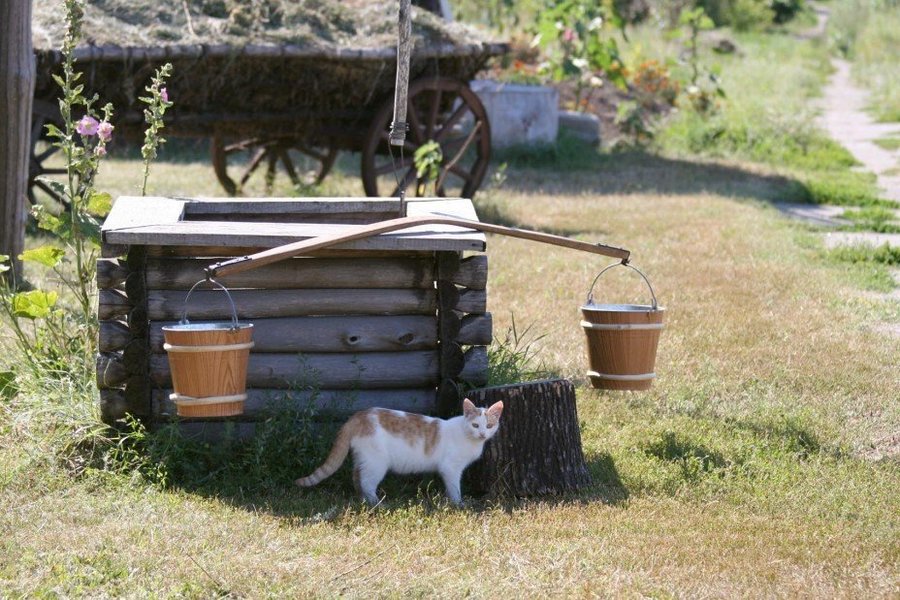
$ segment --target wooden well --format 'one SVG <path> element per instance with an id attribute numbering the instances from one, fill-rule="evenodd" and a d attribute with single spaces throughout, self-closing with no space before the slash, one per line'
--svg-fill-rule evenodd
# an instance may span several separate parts
<path id="1" fill-rule="evenodd" d="M 288 403 L 306 407 L 312 396 L 322 416 L 337 418 L 374 405 L 443 416 L 457 411 L 460 384 L 483 385 L 487 377 L 487 349 L 492 337 L 491 315 L 486 312 L 487 261 L 484 234 L 452 226 L 428 225 L 363 239 L 219 279 L 230 289 L 241 320 L 253 322 L 255 345 L 250 354 L 244 415 L 229 419 L 250 424 L 262 417 L 267 407 Z M 176 411 L 169 397 L 172 387 L 162 328 L 179 320 L 188 288 L 204 276 L 204 268 L 216 261 L 399 216 L 399 199 L 283 198 L 249 199 L 120 197 L 103 226 L 102 257 L 98 264 L 100 336 L 97 375 L 103 416 L 110 423 L 130 413 L 152 423 L 169 421 Z M 478 219 L 469 199 L 420 199 L 406 202 L 408 216 L 438 214 L 466 219 Z M 232 318 L 226 296 L 218 290 L 195 291 L 190 304 L 192 321 L 220 321 Z"/>

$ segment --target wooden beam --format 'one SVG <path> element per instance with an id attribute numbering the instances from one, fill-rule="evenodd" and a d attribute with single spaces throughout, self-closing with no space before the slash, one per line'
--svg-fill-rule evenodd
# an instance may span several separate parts
<path id="1" fill-rule="evenodd" d="M 363 390 L 316 390 L 312 391 L 273 389 L 248 389 L 242 419 L 249 420 L 258 420 L 284 409 L 312 410 L 314 419 L 319 420 L 343 419 L 358 411 L 376 407 L 389 407 L 393 409 L 430 415 L 436 412 L 436 393 L 434 388 L 413 389 Z M 152 413 L 157 420 L 176 416 L 176 407 L 170 396 L 172 389 L 155 389 L 152 394 Z"/>
<path id="2" fill-rule="evenodd" d="M 231 292 L 240 318 L 245 319 L 276 317 L 351 315 L 434 315 L 437 307 L 436 291 L 423 289 L 304 289 L 300 290 L 235 290 Z M 231 307 L 222 291 L 203 290 L 195 292 L 191 299 L 189 318 L 194 320 L 231 318 Z M 186 291 L 149 291 L 147 317 L 153 321 L 167 321 L 180 319 L 184 306 Z M 127 311 L 112 302 L 119 302 L 120 297 L 111 298 L 101 293 L 101 318 L 112 318 Z"/>
<path id="3" fill-rule="evenodd" d="M 378 316 L 359 316 L 262 318 L 253 320 L 253 332 L 254 352 L 290 353 L 345 352 L 387 352 L 421 350 L 432 350 L 437 348 L 437 317 L 428 315 Z M 162 353 L 164 340 L 162 327 L 177 323 L 173 322 L 152 322 L 150 328 L 150 347 L 152 352 Z"/>
<path id="4" fill-rule="evenodd" d="M 343 354 L 287 354 L 251 353 L 248 366 L 247 383 L 248 388 L 269 388 L 286 389 L 309 386 L 325 389 L 386 389 L 403 387 L 420 388 L 435 386 L 439 378 L 438 351 Z M 150 376 L 154 386 L 166 388 L 172 385 L 167 355 L 151 354 L 150 359 Z"/>
<path id="5" fill-rule="evenodd" d="M 431 289 L 434 285 L 434 259 L 430 258 L 314 258 L 300 258 L 287 260 L 248 272 L 221 277 L 220 282 L 230 289 L 245 288 L 285 289 L 308 288 L 410 288 Z M 208 260 L 187 258 L 183 259 L 148 259 L 146 269 L 147 288 L 155 290 L 188 289 L 205 277 L 204 269 L 208 264 Z"/>
<path id="6" fill-rule="evenodd" d="M 366 239 L 405 229 L 408 235 L 414 235 L 425 226 L 442 225 L 498 234 L 564 247 L 625 260 L 629 258 L 630 253 L 626 250 L 601 244 L 592 244 L 550 234 L 456 218 L 433 215 L 401 217 L 400 218 L 364 226 L 338 226 L 332 231 L 324 231 L 312 239 L 288 244 L 245 257 L 210 265 L 209 272 L 212 276 L 222 276 L 252 269 L 312 251 Z"/>
<path id="7" fill-rule="evenodd" d="M 490 312 L 483 314 L 475 314 L 467 315 L 462 318 L 459 333 L 457 339 L 460 344 L 465 345 L 490 345 L 492 342 L 492 316 Z"/>

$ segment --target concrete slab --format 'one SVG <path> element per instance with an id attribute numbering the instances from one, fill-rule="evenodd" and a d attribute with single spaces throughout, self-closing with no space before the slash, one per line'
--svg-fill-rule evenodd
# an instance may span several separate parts
<path id="1" fill-rule="evenodd" d="M 803 221 L 812 225 L 824 227 L 838 227 L 850 224 L 849 220 L 840 218 L 846 208 L 837 206 L 793 203 L 775 203 L 774 206 L 785 215 L 795 219 Z"/>
<path id="2" fill-rule="evenodd" d="M 830 249 L 839 246 L 856 246 L 861 245 L 876 246 L 880 246 L 886 243 L 890 246 L 895 247 L 900 247 L 900 234 L 884 234 L 868 232 L 830 232 L 825 235 L 824 241 L 826 248 Z"/>

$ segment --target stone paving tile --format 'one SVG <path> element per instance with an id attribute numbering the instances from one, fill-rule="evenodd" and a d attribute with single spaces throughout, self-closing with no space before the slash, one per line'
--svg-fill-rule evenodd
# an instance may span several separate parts
<path id="1" fill-rule="evenodd" d="M 825 246 L 830 249 L 842 245 L 859 245 L 880 246 L 886 243 L 893 247 L 900 247 L 900 234 L 885 234 L 869 232 L 827 232 L 824 238 Z"/>
<path id="2" fill-rule="evenodd" d="M 775 203 L 774 206 L 785 215 L 808 223 L 814 225 L 825 227 L 838 227 L 850 224 L 850 220 L 839 218 L 846 208 L 837 206 L 794 203 Z"/>

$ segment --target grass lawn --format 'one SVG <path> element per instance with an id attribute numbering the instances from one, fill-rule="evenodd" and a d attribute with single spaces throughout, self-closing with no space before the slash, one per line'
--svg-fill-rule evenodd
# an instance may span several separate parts
<path id="1" fill-rule="evenodd" d="M 771 202 L 804 200 L 859 205 L 858 221 L 891 224 L 868 176 L 853 172 L 850 154 L 817 132 L 805 105 L 824 80 L 824 48 L 783 36 L 764 40 L 739 36 L 740 54 L 721 59 L 728 101 L 723 111 L 700 123 L 682 112 L 660 133 L 658 153 L 601 154 L 570 145 L 535 159 L 509 153 L 506 184 L 482 192 L 477 201 L 481 218 L 629 248 L 668 311 L 652 391 L 640 394 L 599 392 L 588 388 L 579 311 L 592 278 L 608 261 L 558 248 L 489 235 L 489 306 L 498 340 L 515 323 L 547 370 L 576 380 L 583 445 L 594 484 L 576 495 L 528 500 L 472 498 L 464 511 L 447 507 L 437 480 L 387 478 L 385 503 L 374 511 L 355 500 L 347 467 L 316 488 L 300 491 L 291 484 L 321 455 L 287 455 L 289 430 L 241 474 L 208 468 L 208 455 L 227 456 L 227 450 L 154 442 L 160 467 L 119 447 L 106 451 L 112 466 L 74 464 L 98 442 L 84 432 L 96 415 L 95 390 L 23 383 L 17 395 L 0 392 L 0 597 L 306 597 L 310 596 L 571 597 L 787 596 L 864 598 L 900 596 L 900 337 L 887 333 L 900 322 L 900 308 L 890 270 L 900 262 L 895 251 L 826 253 L 816 232 L 782 218 Z M 151 172 L 151 195 L 220 195 L 206 156 L 169 146 Z M 134 157 L 105 162 L 97 187 L 114 195 L 135 194 L 141 165 Z M 640 280 L 622 268 L 606 275 L 594 296 L 601 301 L 647 301 Z M 356 158 L 345 157 L 317 195 L 361 195 Z M 18 360 L 1 336 L 0 373 Z M 635 32 L 635 45 L 654 57 L 652 35 Z M 289 195 L 292 190 L 280 183 L 273 194 Z M 270 458 L 286 468 L 266 468 Z"/>
<path id="2" fill-rule="evenodd" d="M 896 451 L 900 415 L 899 340 L 878 331 L 876 323 L 900 320 L 897 304 L 869 289 L 881 286 L 877 265 L 828 262 L 811 234 L 783 220 L 767 203 L 789 183 L 762 168 L 738 163 L 699 163 L 625 154 L 616 160 L 600 158 L 594 168 L 565 172 L 513 167 L 505 187 L 483 195 L 481 210 L 516 224 L 628 247 L 651 278 L 669 315 L 658 358 L 659 379 L 649 394 L 599 393 L 583 386 L 584 359 L 577 311 L 592 277 L 605 262 L 569 251 L 489 236 L 489 300 L 498 338 L 512 321 L 544 337 L 535 343 L 548 368 L 579 380 L 578 407 L 594 486 L 570 497 L 489 503 L 474 498 L 470 509 L 452 510 L 441 501 L 439 482 L 388 479 L 386 505 L 374 512 L 354 501 L 347 470 L 315 489 L 300 492 L 287 479 L 253 487 L 215 482 L 161 488 L 133 475 L 91 471 L 74 480 L 29 428 L 24 399 L 4 403 L 0 427 L 0 596 L 187 596 L 410 595 L 471 596 L 712 595 L 894 596 L 900 585 L 900 471 Z M 217 194 L 210 168 L 197 162 L 159 163 L 153 175 L 155 193 Z M 102 186 L 115 194 L 129 193 L 140 167 L 136 160 L 109 161 Z M 607 301 L 643 298 L 640 282 L 624 273 L 610 273 L 597 296 Z M 359 193 L 353 173 L 332 179 L 330 193 Z M 63 400 L 42 400 L 45 412 L 62 411 Z"/>

